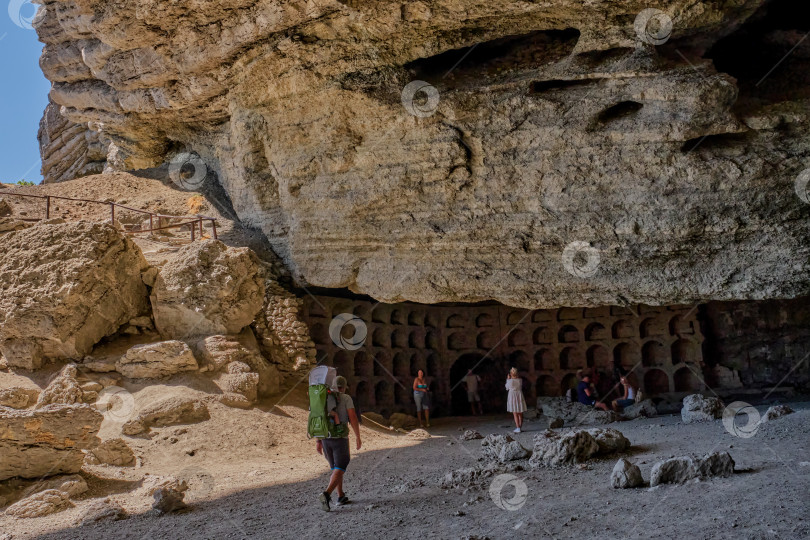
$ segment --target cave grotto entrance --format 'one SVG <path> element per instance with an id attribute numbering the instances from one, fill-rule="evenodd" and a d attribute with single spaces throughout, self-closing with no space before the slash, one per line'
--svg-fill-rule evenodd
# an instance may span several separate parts
<path id="1" fill-rule="evenodd" d="M 479 389 L 483 410 L 485 414 L 505 411 L 505 391 L 502 386 L 506 376 L 506 369 L 502 361 L 498 361 L 492 357 L 476 353 L 466 353 L 458 357 L 452 365 L 450 371 L 451 399 L 451 414 L 457 416 L 471 415 L 471 410 L 467 397 L 466 388 L 462 381 L 470 368 L 481 378 Z"/>

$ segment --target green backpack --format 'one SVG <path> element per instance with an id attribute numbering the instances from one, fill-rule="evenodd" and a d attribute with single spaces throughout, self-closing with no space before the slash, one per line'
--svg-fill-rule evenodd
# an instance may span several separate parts
<path id="1" fill-rule="evenodd" d="M 310 371 L 308 392 L 309 400 L 309 413 L 307 434 L 309 438 L 325 438 L 329 437 L 336 438 L 348 436 L 348 426 L 344 423 L 336 424 L 329 412 L 337 408 L 340 398 L 340 393 L 331 389 L 336 376 L 336 369 L 328 366 L 319 366 Z"/>

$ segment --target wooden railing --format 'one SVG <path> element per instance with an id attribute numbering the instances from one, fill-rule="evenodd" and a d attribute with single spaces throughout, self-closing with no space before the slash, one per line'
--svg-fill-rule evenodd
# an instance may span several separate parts
<path id="1" fill-rule="evenodd" d="M 176 228 L 189 227 L 191 234 L 191 241 L 195 240 L 196 232 L 199 231 L 199 238 L 202 239 L 204 235 L 204 222 L 209 221 L 213 238 L 217 240 L 216 218 L 201 215 L 187 216 L 166 215 L 130 207 L 114 202 L 84 199 L 50 195 L 39 195 L 15 193 L 0 190 L 0 196 L 45 199 L 45 218 L 19 218 L 25 221 L 40 221 L 44 219 L 50 219 L 51 207 L 51 200 L 62 200 L 107 205 L 110 209 L 110 222 L 115 225 L 116 208 L 147 215 L 149 216 L 149 229 L 124 230 L 125 233 L 131 234 L 144 233 Z M 160 226 L 160 219 L 179 219 L 188 221 Z M 158 226 L 155 227 L 154 219 L 158 219 Z"/>

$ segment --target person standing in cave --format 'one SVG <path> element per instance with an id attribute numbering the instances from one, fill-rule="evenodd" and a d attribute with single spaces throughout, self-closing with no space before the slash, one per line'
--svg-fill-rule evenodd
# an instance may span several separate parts
<path id="1" fill-rule="evenodd" d="M 413 386 L 414 398 L 420 427 L 424 427 L 422 420 L 422 412 L 424 411 L 426 426 L 430 427 L 429 415 L 430 403 L 427 380 L 426 382 L 424 371 L 420 369 L 417 373 L 417 377 L 414 379 Z"/>
<path id="2" fill-rule="evenodd" d="M 521 433 L 523 421 L 523 414 L 527 409 L 525 399 L 522 390 L 522 380 L 519 375 L 517 368 L 512 367 L 507 377 L 505 388 L 508 392 L 507 403 L 507 411 L 512 413 L 516 426 L 514 433 Z"/>
<path id="3" fill-rule="evenodd" d="M 331 493 L 337 489 L 338 498 L 337 502 L 340 506 L 350 502 L 343 488 L 343 479 L 350 461 L 349 435 L 347 430 L 345 436 L 335 437 L 318 438 L 316 444 L 316 450 L 326 458 L 332 472 L 327 489 L 320 496 L 320 502 L 323 510 L 328 512 L 331 508 Z M 339 375 L 335 380 L 335 387 L 338 393 L 337 405 L 335 410 L 341 423 L 346 423 L 350 425 L 355 434 L 356 442 L 356 450 L 360 450 L 362 445 L 359 424 L 352 398 L 346 393 L 347 387 L 347 381 L 345 377 Z"/>
<path id="4" fill-rule="evenodd" d="M 482 379 L 470 369 L 464 379 L 464 383 L 466 388 L 468 400 L 470 404 L 472 415 L 483 415 L 483 411 L 480 397 L 479 388 Z"/>

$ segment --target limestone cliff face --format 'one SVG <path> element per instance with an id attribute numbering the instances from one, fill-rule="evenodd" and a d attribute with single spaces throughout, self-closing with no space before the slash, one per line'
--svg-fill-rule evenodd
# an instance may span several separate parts
<path id="1" fill-rule="evenodd" d="M 806 29 L 792 2 L 668 0 L 649 13 L 646 2 L 595 1 L 516 2 L 496 0 L 374 1 L 241 1 L 194 2 L 47 0 L 35 24 L 45 47 L 40 65 L 53 84 L 51 97 L 67 120 L 99 130 L 108 144 L 107 166 L 122 169 L 152 167 L 171 160 L 180 152 L 196 151 L 217 176 L 242 221 L 263 230 L 300 284 L 350 289 L 386 301 L 430 302 L 495 300 L 528 308 L 636 303 L 667 304 L 708 300 L 794 297 L 810 293 L 810 207 L 797 193 L 802 171 L 810 166 L 808 67 L 810 40 L 801 41 Z"/>

